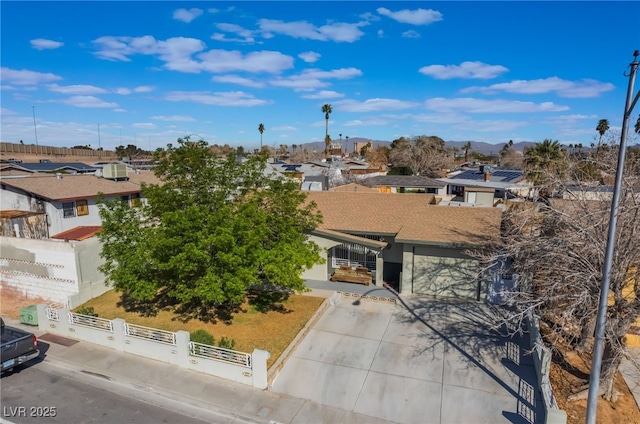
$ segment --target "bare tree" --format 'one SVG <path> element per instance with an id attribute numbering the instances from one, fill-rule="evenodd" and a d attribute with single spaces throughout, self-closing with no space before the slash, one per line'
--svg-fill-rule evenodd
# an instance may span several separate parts
<path id="1" fill-rule="evenodd" d="M 502 241 L 496 248 L 497 253 L 481 256 L 490 264 L 510 264 L 510 271 L 515 271 L 520 277 L 517 288 L 501 295 L 517 312 L 510 318 L 515 319 L 531 311 L 538 315 L 548 334 L 547 341 L 563 341 L 576 350 L 591 351 L 601 286 L 611 203 L 611 192 L 602 187 L 581 181 L 579 173 L 584 160 L 569 162 L 568 177 L 562 178 L 552 169 L 544 179 L 556 179 L 554 184 L 564 198 L 547 198 L 535 203 L 526 203 L 509 209 L 504 215 L 504 227 Z M 640 161 L 637 155 L 630 155 L 625 171 L 611 277 L 603 363 L 600 378 L 600 390 L 605 400 L 614 401 L 618 398 L 613 385 L 616 371 L 625 352 L 625 336 L 630 327 L 640 316 L 640 199 L 640 180 L 638 172 Z M 602 175 L 615 173 L 617 149 L 614 145 L 605 155 L 601 151 L 595 166 Z M 585 386 L 574 398 L 585 398 L 589 387 Z M 587 160 L 596 161 L 593 156 Z"/>
<path id="2" fill-rule="evenodd" d="M 428 175 L 442 168 L 451 162 L 451 157 L 444 144 L 444 140 L 436 136 L 418 136 L 411 139 L 402 137 L 392 142 L 389 157 L 391 163 L 395 166 L 404 166 L 409 168 L 414 175 Z"/>

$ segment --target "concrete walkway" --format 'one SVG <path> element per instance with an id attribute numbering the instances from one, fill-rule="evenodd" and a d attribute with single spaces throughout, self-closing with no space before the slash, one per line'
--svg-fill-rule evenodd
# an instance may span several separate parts
<path id="1" fill-rule="evenodd" d="M 371 417 L 367 422 L 391 421 L 401 423 L 535 423 L 545 418 L 531 358 L 525 354 L 526 339 L 510 339 L 492 327 L 499 320 L 489 306 L 473 302 L 450 302 L 410 296 L 405 298 L 405 304 L 345 297 L 335 306 L 329 308 L 294 352 L 272 384 L 272 391 L 311 400 L 315 403 Z"/>

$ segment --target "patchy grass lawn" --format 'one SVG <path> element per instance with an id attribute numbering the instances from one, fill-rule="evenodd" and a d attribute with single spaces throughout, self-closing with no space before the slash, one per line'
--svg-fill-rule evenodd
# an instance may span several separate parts
<path id="1" fill-rule="evenodd" d="M 220 322 L 213 324 L 200 321 L 195 319 L 185 323 L 178 320 L 175 314 L 169 311 L 160 311 L 156 317 L 144 317 L 132 312 L 127 312 L 121 307 L 117 306 L 120 300 L 120 294 L 112 290 L 85 303 L 80 307 L 92 307 L 99 317 L 109 319 L 120 318 L 125 320 L 129 323 L 171 331 L 182 330 L 192 332 L 199 329 L 203 329 L 213 335 L 217 344 L 222 337 L 235 340 L 235 350 L 251 353 L 256 348 L 269 351 L 271 355 L 267 365 L 271 366 L 278 358 L 319 307 L 324 299 L 318 297 L 298 295 L 291 295 L 283 304 L 287 312 L 270 311 L 263 313 L 248 305 L 243 306 L 244 312 L 240 312 L 235 315 L 231 324 L 227 324 Z"/>

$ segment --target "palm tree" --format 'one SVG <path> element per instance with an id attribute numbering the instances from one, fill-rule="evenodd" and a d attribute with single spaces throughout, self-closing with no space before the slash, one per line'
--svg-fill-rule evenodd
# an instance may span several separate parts
<path id="1" fill-rule="evenodd" d="M 562 176 L 564 172 L 565 154 L 559 141 L 555 140 L 546 139 L 541 143 L 537 143 L 525 151 L 524 156 L 525 172 L 528 179 L 536 185 L 544 184 L 551 175 Z"/>
<path id="2" fill-rule="evenodd" d="M 345 136 L 346 142 L 345 140 L 346 148 L 345 150 L 348 151 L 348 144 L 349 136 L 347 135 Z M 639 119 L 640 121 L 640 118 Z"/>
<path id="3" fill-rule="evenodd" d="M 260 152 L 262 149 L 262 135 L 265 130 L 264 124 L 260 123 L 258 129 L 258 130 L 260 134 Z"/>
<path id="4" fill-rule="evenodd" d="M 598 143 L 598 147 L 600 147 L 602 137 L 609 129 L 609 121 L 606 119 L 601 119 L 600 121 L 599 119 L 596 129 L 600 135 Z"/>
<path id="5" fill-rule="evenodd" d="M 468 162 L 468 153 L 470 149 L 471 151 L 471 142 L 467 142 L 467 143 L 463 145 L 462 149 L 464 150 L 464 158 L 465 162 Z"/>
<path id="6" fill-rule="evenodd" d="M 329 117 L 332 112 L 332 106 L 329 104 L 324 104 L 321 109 L 325 116 L 326 123 L 325 142 L 326 147 L 325 148 L 325 156 L 329 157 L 329 148 L 330 138 L 328 134 L 328 127 Z"/>
<path id="7" fill-rule="evenodd" d="M 295 155 L 297 147 L 298 147 L 297 144 L 292 144 L 293 155 Z"/>

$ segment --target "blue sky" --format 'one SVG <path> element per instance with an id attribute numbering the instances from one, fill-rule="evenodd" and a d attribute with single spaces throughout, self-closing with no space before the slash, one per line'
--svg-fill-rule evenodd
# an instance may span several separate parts
<path id="1" fill-rule="evenodd" d="M 325 140 L 325 122 L 322 104 L 332 104 L 328 131 L 334 141 L 346 136 L 390 141 L 401 136 L 436 135 L 448 141 L 474 140 L 495 143 L 556 139 L 564 143 L 594 143 L 598 119 L 609 119 L 612 132 L 620 129 L 628 82 L 624 72 L 640 45 L 640 2 L 462 1 L 433 2 L 293 1 L 154 2 L 150 1 L 67 2 L 1 1 L 1 141 L 35 144 L 56 146 L 88 145 L 112 149 L 121 144 L 156 149 L 188 134 L 214 143 L 255 148 L 261 143 L 257 125 L 264 123 L 264 145 L 299 144 Z"/>

